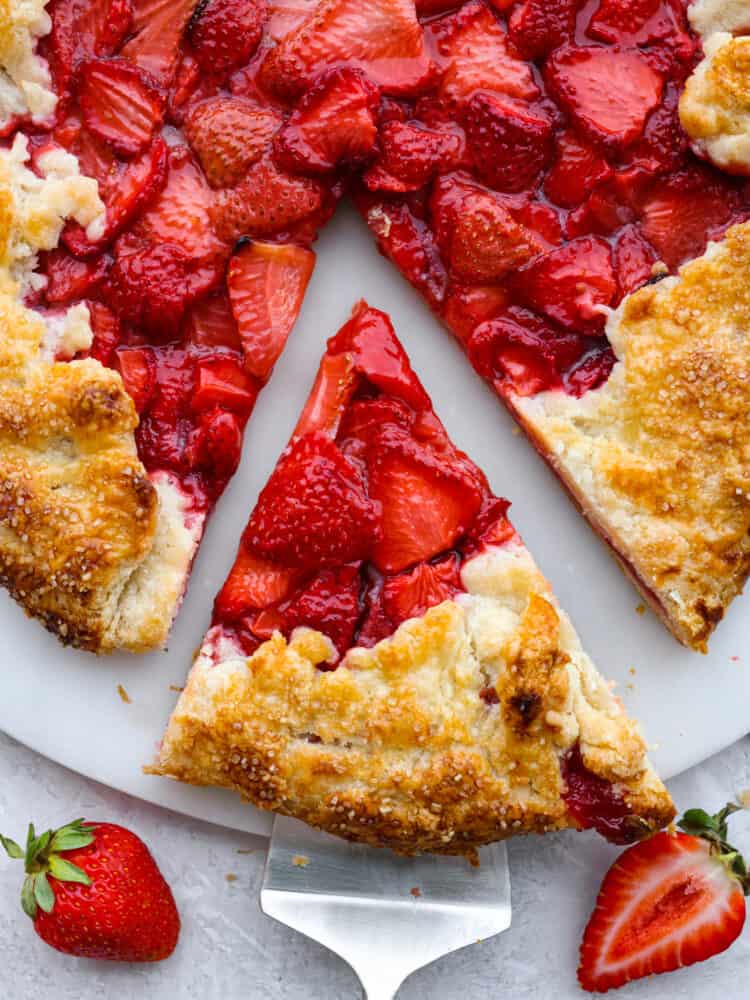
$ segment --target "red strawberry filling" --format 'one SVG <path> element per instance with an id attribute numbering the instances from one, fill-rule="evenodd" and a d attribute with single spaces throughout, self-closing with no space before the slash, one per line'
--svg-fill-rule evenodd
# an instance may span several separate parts
<path id="1" fill-rule="evenodd" d="M 565 786 L 563 797 L 568 809 L 578 824 L 584 829 L 593 828 L 612 843 L 627 844 L 639 839 L 642 834 L 634 820 L 630 809 L 622 796 L 609 781 L 603 779 L 587 769 L 582 758 L 580 748 L 577 743 L 562 759 L 562 775 Z"/>
<path id="2" fill-rule="evenodd" d="M 492 498 L 483 474 L 450 442 L 385 315 L 361 304 L 345 327 L 331 339 L 306 408 L 289 445 L 268 482 L 249 521 L 234 568 L 216 602 L 214 619 L 250 653 L 277 630 L 288 636 L 299 626 L 313 627 L 328 635 L 340 656 L 353 645 L 370 646 L 393 633 L 401 623 L 462 592 L 461 563 L 487 544 L 503 544 L 515 535 L 507 519 L 507 502 Z"/>

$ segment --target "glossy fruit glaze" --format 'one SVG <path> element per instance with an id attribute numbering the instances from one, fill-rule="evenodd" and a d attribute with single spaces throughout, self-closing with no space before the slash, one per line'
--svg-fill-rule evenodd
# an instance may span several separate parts
<path id="1" fill-rule="evenodd" d="M 277 630 L 288 637 L 297 626 L 314 627 L 328 636 L 338 651 L 330 666 L 353 645 L 370 646 L 393 633 L 402 622 L 463 591 L 460 575 L 462 561 L 488 543 L 503 544 L 516 535 L 506 516 L 508 502 L 492 496 L 482 472 L 452 444 L 412 369 L 386 315 L 361 303 L 348 323 L 329 342 L 308 402 L 290 443 L 280 459 L 249 520 L 233 570 L 216 601 L 214 621 L 249 654 Z"/>
<path id="2" fill-rule="evenodd" d="M 585 829 L 592 828 L 612 843 L 623 844 L 631 843 L 643 837 L 644 830 L 621 795 L 611 783 L 589 771 L 584 764 L 579 745 L 575 744 L 562 760 L 562 775 L 565 788 L 563 795 L 567 808 L 580 826 Z"/>
<path id="3" fill-rule="evenodd" d="M 356 199 L 380 246 L 460 340 L 477 371 L 503 396 L 558 388 L 577 396 L 606 381 L 615 358 L 605 337 L 605 307 L 616 307 L 624 295 L 702 253 L 709 239 L 720 237 L 727 227 L 750 216 L 750 193 L 746 179 L 725 176 L 693 155 L 679 121 L 678 96 L 702 52 L 686 18 L 687 0 L 468 0 L 462 4 L 425 0 L 417 5 L 438 70 L 434 84 L 416 99 L 391 101 L 379 127 L 379 155 L 363 175 Z"/>

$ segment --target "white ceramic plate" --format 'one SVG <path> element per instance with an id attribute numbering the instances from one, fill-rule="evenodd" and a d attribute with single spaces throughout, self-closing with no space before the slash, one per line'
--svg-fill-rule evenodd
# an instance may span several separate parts
<path id="1" fill-rule="evenodd" d="M 209 619 L 213 598 L 232 562 L 239 536 L 256 498 L 293 429 L 310 388 L 326 339 L 337 331 L 360 296 L 391 314 L 399 335 L 454 441 L 485 470 L 495 492 L 513 500 L 512 518 L 573 619 L 590 654 L 604 674 L 618 682 L 618 690 L 629 711 L 641 720 L 661 773 L 668 778 L 726 746 L 750 730 L 750 601 L 739 598 L 712 641 L 708 657 L 683 650 L 649 614 L 638 616 L 639 596 L 571 505 L 554 478 L 443 329 L 389 263 L 380 258 L 365 227 L 349 206 L 344 206 L 318 245 L 319 261 L 298 325 L 249 425 L 242 467 L 213 517 L 192 576 L 190 588 L 166 652 L 139 658 L 123 656 L 101 659 L 62 647 L 0 594 L 0 633 L 3 639 L 0 728 L 42 754 L 117 789 L 190 815 L 261 835 L 271 830 L 268 816 L 215 789 L 195 789 L 141 774 L 141 766 L 151 759 L 177 694 L 169 687 L 181 685 Z M 130 697 L 129 705 L 117 693 L 120 684 Z"/>

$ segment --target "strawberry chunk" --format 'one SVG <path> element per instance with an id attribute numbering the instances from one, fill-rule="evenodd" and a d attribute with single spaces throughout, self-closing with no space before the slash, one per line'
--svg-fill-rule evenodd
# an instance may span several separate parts
<path id="1" fill-rule="evenodd" d="M 243 181 L 235 187 L 217 192 L 211 208 L 211 216 L 218 235 L 228 241 L 235 241 L 244 235 L 261 237 L 281 231 L 319 212 L 323 208 L 324 190 L 318 182 L 310 178 L 291 176 L 279 170 L 270 158 L 264 158 L 251 166 Z"/>
<path id="2" fill-rule="evenodd" d="M 627 226 L 620 234 L 614 248 L 614 265 L 618 283 L 618 298 L 622 298 L 648 282 L 653 274 L 653 266 L 656 261 L 656 254 L 650 244 L 644 239 L 635 226 Z"/>
<path id="3" fill-rule="evenodd" d="M 270 146 L 273 137 L 281 123 L 281 118 L 272 110 L 260 107 L 241 98 L 218 97 L 199 103 L 188 115 L 185 122 L 185 134 L 202 167 L 211 187 L 232 187 L 240 181 L 251 165 L 259 159 Z"/>
<path id="4" fill-rule="evenodd" d="M 57 91 L 64 104 L 72 76 L 80 63 L 93 57 L 110 55 L 116 51 L 130 30 L 133 14 L 131 0 L 101 0 L 93 3 L 89 0 L 58 0 L 48 6 L 53 25 L 50 37 L 50 63 Z"/>
<path id="5" fill-rule="evenodd" d="M 552 5 L 544 0 L 527 0 L 514 9 L 509 19 L 508 32 L 510 38 L 516 48 L 525 59 L 541 59 L 557 48 L 573 39 L 575 31 L 577 13 L 582 4 L 582 0 L 558 0 Z"/>
<path id="6" fill-rule="evenodd" d="M 381 535 L 379 507 L 368 498 L 360 475 L 328 437 L 320 433 L 311 433 L 294 441 L 283 455 L 262 493 L 246 530 L 245 540 L 261 555 L 293 566 L 308 569 L 367 558 Z"/>
<path id="7" fill-rule="evenodd" d="M 267 13 L 265 0 L 209 0 L 197 7 L 190 24 L 189 37 L 194 55 L 203 70 L 208 73 L 223 76 L 248 62 L 258 47 Z"/>
<path id="8" fill-rule="evenodd" d="M 209 474 L 204 480 L 204 486 L 212 497 L 218 497 L 238 468 L 241 457 L 243 424 L 249 411 L 239 414 L 226 409 L 221 405 L 201 413 L 194 448 L 197 466 Z"/>
<path id="9" fill-rule="evenodd" d="M 121 375 L 125 389 L 133 400 L 137 411 L 139 415 L 143 414 L 147 408 L 153 396 L 156 383 L 156 366 L 152 349 L 148 347 L 127 347 L 118 349 L 114 355 L 114 367 Z"/>
<path id="10" fill-rule="evenodd" d="M 197 382 L 191 401 L 194 410 L 198 412 L 213 410 L 216 406 L 247 416 L 252 411 L 258 392 L 258 386 L 243 369 L 239 360 L 233 357 L 201 358 L 197 364 Z"/>
<path id="11" fill-rule="evenodd" d="M 514 290 L 529 306 L 566 328 L 583 332 L 597 333 L 603 330 L 605 319 L 603 307 L 610 305 L 617 291 L 617 285 L 612 265 L 610 245 L 598 237 L 583 237 L 539 257 L 518 272 L 512 279 Z"/>
<path id="12" fill-rule="evenodd" d="M 274 41 L 279 42 L 302 24 L 309 16 L 320 0 L 269 0 L 268 7 L 267 33 Z"/>
<path id="13" fill-rule="evenodd" d="M 299 576 L 299 571 L 286 568 L 262 558 L 243 544 L 240 548 L 234 565 L 226 581 L 215 602 L 214 619 L 219 621 L 236 620 L 249 610 L 269 607 L 286 598 L 293 589 Z"/>
<path id="14" fill-rule="evenodd" d="M 446 175 L 438 180 L 434 189 L 431 204 L 436 238 L 442 254 L 454 276 L 462 280 L 482 282 L 498 281 L 534 257 L 542 248 L 534 235 L 517 221 L 498 195 L 464 179 L 459 175 Z"/>
<path id="15" fill-rule="evenodd" d="M 393 624 L 394 628 L 409 619 L 423 616 L 428 609 L 450 599 L 463 590 L 459 572 L 459 558 L 455 553 L 434 563 L 421 563 L 408 573 L 388 578 L 384 583 L 382 595 L 383 608 Z"/>
<path id="16" fill-rule="evenodd" d="M 644 55 L 637 50 L 583 46 L 571 47 L 556 50 L 545 66 L 545 76 L 551 93 L 587 138 L 614 151 L 622 150 L 641 136 L 648 116 L 661 100 L 664 79 L 650 65 Z M 612 79 L 619 81 L 616 89 L 611 86 Z"/>
<path id="17" fill-rule="evenodd" d="M 668 0 L 601 0 L 590 21 L 586 32 L 591 38 L 609 43 L 648 45 L 667 41 L 675 51 L 676 58 L 681 61 L 689 60 L 694 50 L 684 13 L 684 5 Z"/>
<path id="18" fill-rule="evenodd" d="M 133 0 L 133 15 L 132 28 L 135 34 L 121 50 L 121 55 L 147 71 L 163 86 L 168 86 L 178 64 L 180 43 L 190 20 L 199 4 L 199 0 Z"/>
<path id="19" fill-rule="evenodd" d="M 566 372 L 564 379 L 564 388 L 567 393 L 575 397 L 583 396 L 589 391 L 603 385 L 608 379 L 617 360 L 612 349 L 608 343 L 602 342 L 601 346 L 594 347 Z"/>
<path id="20" fill-rule="evenodd" d="M 223 290 L 202 300 L 193 306 L 185 320 L 184 334 L 186 343 L 209 347 L 225 347 L 238 353 L 242 352 L 242 344 L 227 293 Z"/>
<path id="21" fill-rule="evenodd" d="M 364 163 L 373 152 L 377 135 L 375 116 L 378 108 L 378 91 L 359 70 L 344 67 L 333 70 L 326 74 L 304 96 L 286 124 L 277 136 L 274 145 L 274 152 L 277 163 L 284 169 L 293 172 L 325 173 L 340 165 L 355 166 Z"/>
<path id="22" fill-rule="evenodd" d="M 360 302 L 354 309 L 351 319 L 328 343 L 328 352 L 333 354 L 346 353 L 351 355 L 356 371 L 380 390 L 403 400 L 417 410 L 430 407 L 429 399 L 412 369 L 405 351 L 396 336 L 388 316 L 379 310 L 368 307 L 364 302 Z"/>
<path id="23" fill-rule="evenodd" d="M 471 335 L 479 324 L 500 314 L 509 303 L 509 293 L 503 287 L 495 285 L 469 285 L 454 282 L 449 289 L 443 308 L 442 317 L 446 324 L 464 346 Z"/>
<path id="24" fill-rule="evenodd" d="M 87 62 L 80 71 L 79 102 L 87 128 L 123 156 L 132 157 L 144 151 L 149 145 L 163 118 L 163 100 L 158 90 L 139 69 L 123 61 L 98 59 Z"/>
<path id="25" fill-rule="evenodd" d="M 417 123 L 393 120 L 385 123 L 380 130 L 381 155 L 376 163 L 365 172 L 362 179 L 369 190 L 399 193 L 418 190 L 426 185 L 438 172 L 452 169 L 460 159 L 463 144 L 460 135 L 449 131 L 432 129 Z"/>
<path id="26" fill-rule="evenodd" d="M 115 314 L 101 302 L 89 302 L 88 306 L 93 337 L 91 348 L 89 353 L 90 357 L 109 367 L 115 349 L 120 342 L 121 330 L 119 321 Z"/>
<path id="27" fill-rule="evenodd" d="M 422 447 L 407 433 L 389 424 L 373 443 L 368 455 L 371 496 L 382 504 L 382 539 L 374 547 L 371 558 L 376 567 L 383 573 L 398 573 L 416 564 L 433 558 L 451 548 L 472 523 L 481 503 L 482 492 L 475 473 L 457 454 L 437 458 L 429 449 Z"/>
<path id="28" fill-rule="evenodd" d="M 323 358 L 317 374 L 315 383 L 294 432 L 294 438 L 319 431 L 335 439 L 341 421 L 347 406 L 357 387 L 359 381 L 351 354 L 333 354 L 327 353 Z"/>
<path id="29" fill-rule="evenodd" d="M 55 249 L 47 254 L 42 263 L 41 269 L 48 279 L 44 294 L 48 303 L 64 305 L 84 299 L 98 288 L 106 275 L 108 267 L 106 260 L 102 256 L 83 261 L 72 257 L 64 249 Z"/>
<path id="30" fill-rule="evenodd" d="M 531 188 L 550 157 L 552 144 L 552 126 L 547 119 L 487 93 L 476 93 L 469 102 L 464 117 L 468 146 L 478 175 L 488 185 L 501 191 L 514 192 L 524 191 Z"/>
<path id="31" fill-rule="evenodd" d="M 450 105 L 462 104 L 480 89 L 526 101 L 532 100 L 539 96 L 539 87 L 535 84 L 530 66 L 512 54 L 507 37 L 495 15 L 479 0 L 470 0 L 459 12 L 442 19 L 431 26 L 444 69 L 439 92 L 439 98 Z"/>
<path id="32" fill-rule="evenodd" d="M 418 92 L 431 78 L 433 67 L 426 49 L 422 28 L 417 20 L 412 0 L 373 0 L 365 6 L 358 0 L 322 0 L 299 26 L 284 37 L 265 59 L 261 73 L 266 85 L 283 96 L 296 96 L 311 86 L 323 71 L 341 63 L 360 69 L 387 94 L 402 95 Z"/>
<path id="33" fill-rule="evenodd" d="M 682 171 L 654 185 L 643 204 L 641 226 L 644 235 L 670 269 L 674 270 L 685 261 L 698 256 L 704 251 L 709 239 L 720 235 L 722 228 L 728 224 L 739 205 L 739 197 L 737 188 L 723 182 L 708 172 L 696 167 Z"/>
<path id="34" fill-rule="evenodd" d="M 229 265 L 228 284 L 230 303 L 242 344 L 247 372 L 264 381 L 268 378 L 285 345 L 297 318 L 315 263 L 315 253 L 295 245 L 272 244 L 254 241 L 241 248 L 233 257 Z"/>
<path id="35" fill-rule="evenodd" d="M 561 207 L 574 208 L 581 204 L 599 182 L 608 179 L 612 174 L 612 170 L 606 160 L 572 130 L 568 130 L 558 137 L 554 158 L 554 162 L 545 179 L 544 186 L 545 193 L 550 200 Z"/>

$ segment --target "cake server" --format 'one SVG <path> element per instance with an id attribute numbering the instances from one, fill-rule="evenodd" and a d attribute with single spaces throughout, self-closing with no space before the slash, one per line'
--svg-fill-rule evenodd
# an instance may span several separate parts
<path id="1" fill-rule="evenodd" d="M 400 858 L 388 851 L 351 844 L 281 815 L 275 818 L 260 897 L 263 913 L 319 942 L 338 954 L 353 968 L 362 983 L 367 1000 L 392 1000 L 408 975 L 440 957 L 509 928 L 511 921 L 511 894 L 505 844 L 497 844 L 480 851 L 481 867 L 473 867 L 463 858 L 420 857 Z"/>

